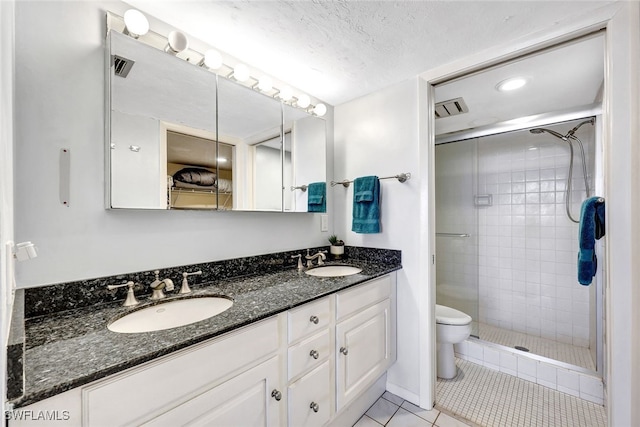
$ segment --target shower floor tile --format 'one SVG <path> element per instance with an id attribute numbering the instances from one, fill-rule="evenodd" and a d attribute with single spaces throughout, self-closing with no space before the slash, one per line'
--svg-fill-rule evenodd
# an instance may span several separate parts
<path id="1" fill-rule="evenodd" d="M 458 374 L 453 380 L 438 379 L 436 387 L 436 409 L 445 410 L 481 426 L 493 427 L 538 426 L 554 427 L 577 426 L 586 427 L 593 426 L 602 427 L 606 426 L 606 413 L 604 407 L 552 389 L 457 358 Z"/>
<path id="2" fill-rule="evenodd" d="M 529 349 L 530 353 L 538 355 L 595 371 L 596 367 L 592 359 L 590 350 L 588 348 L 576 346 L 540 337 L 533 336 L 523 333 L 505 329 L 481 323 L 473 322 L 472 327 L 472 334 L 478 336 L 482 340 L 512 348 L 519 346 Z"/>

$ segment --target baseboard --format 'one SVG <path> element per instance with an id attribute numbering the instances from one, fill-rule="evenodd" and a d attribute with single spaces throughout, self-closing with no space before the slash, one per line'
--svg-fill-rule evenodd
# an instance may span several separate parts
<path id="1" fill-rule="evenodd" d="M 393 383 L 387 382 L 386 387 L 386 391 L 387 391 L 395 395 L 404 399 L 417 406 L 419 406 L 420 399 L 418 395 L 399 386 Z M 429 408 L 422 408 L 425 409 L 431 409 Z"/>

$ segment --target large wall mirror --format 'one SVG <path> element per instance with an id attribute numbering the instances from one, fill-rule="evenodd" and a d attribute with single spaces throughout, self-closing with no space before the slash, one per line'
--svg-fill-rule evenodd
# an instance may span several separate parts
<path id="1" fill-rule="evenodd" d="M 111 29 L 107 35 L 108 63 L 108 171 L 107 207 L 130 209 L 194 209 L 299 212 L 326 212 L 326 190 L 323 199 L 317 198 L 318 185 L 326 182 L 326 121 L 233 81 Z M 316 196 L 309 198 L 307 189 L 316 191 Z"/>

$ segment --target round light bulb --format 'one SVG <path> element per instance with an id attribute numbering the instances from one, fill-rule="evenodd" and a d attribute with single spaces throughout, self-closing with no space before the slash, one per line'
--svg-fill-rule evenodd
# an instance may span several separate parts
<path id="1" fill-rule="evenodd" d="M 168 43 L 164 50 L 167 52 L 175 55 L 187 49 L 189 45 L 188 39 L 185 34 L 178 31 L 171 31 L 168 36 Z"/>
<path id="2" fill-rule="evenodd" d="M 309 96 L 305 94 L 301 94 L 298 98 L 297 102 L 296 103 L 298 107 L 303 108 L 307 108 L 310 104 L 311 101 L 310 100 Z"/>
<path id="3" fill-rule="evenodd" d="M 280 90 L 279 97 L 281 99 L 284 101 L 289 101 L 293 96 L 293 94 L 291 88 L 287 86 L 285 86 Z"/>
<path id="4" fill-rule="evenodd" d="M 321 116 L 320 117 L 325 115 L 327 111 L 327 108 L 325 104 L 319 103 L 314 107 L 313 111 L 317 116 Z"/>
<path id="5" fill-rule="evenodd" d="M 135 38 L 146 34 L 149 30 L 149 23 L 147 19 L 144 14 L 137 10 L 133 9 L 128 9 L 124 14 L 125 32 Z"/>
<path id="6" fill-rule="evenodd" d="M 272 90 L 273 86 L 273 84 L 272 79 L 268 76 L 262 76 L 259 81 L 258 86 L 259 89 L 264 92 L 268 92 Z"/>
<path id="7" fill-rule="evenodd" d="M 222 65 L 222 57 L 220 53 L 214 50 L 209 50 L 205 52 L 203 60 L 205 66 L 210 69 L 219 69 Z"/>
<path id="8" fill-rule="evenodd" d="M 510 91 L 518 89 L 526 85 L 527 83 L 527 79 L 522 77 L 518 77 L 514 78 L 510 78 L 499 83 L 496 87 L 497 90 L 502 92 L 506 91 Z"/>
<path id="9" fill-rule="evenodd" d="M 236 65 L 233 72 L 233 76 L 237 81 L 242 82 L 246 81 L 249 77 L 250 76 L 248 67 L 246 65 L 242 64 L 237 64 L 239 65 Z"/>

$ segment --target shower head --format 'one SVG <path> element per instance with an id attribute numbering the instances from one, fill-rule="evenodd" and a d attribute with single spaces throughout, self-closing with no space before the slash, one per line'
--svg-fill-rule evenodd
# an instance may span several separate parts
<path id="1" fill-rule="evenodd" d="M 567 138 L 559 133 L 555 131 L 549 129 L 543 128 L 532 128 L 534 129 L 530 129 L 530 132 L 534 134 L 541 134 L 546 132 L 556 137 L 565 141 L 567 140 Z"/>
<path id="2" fill-rule="evenodd" d="M 589 123 L 592 125 L 594 125 L 595 119 L 596 118 L 592 117 L 591 118 L 582 122 L 577 125 L 572 129 L 568 132 L 566 136 L 569 137 L 573 136 L 578 129 L 585 124 Z"/>

